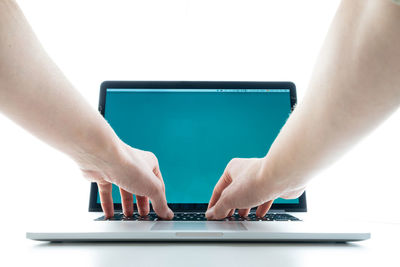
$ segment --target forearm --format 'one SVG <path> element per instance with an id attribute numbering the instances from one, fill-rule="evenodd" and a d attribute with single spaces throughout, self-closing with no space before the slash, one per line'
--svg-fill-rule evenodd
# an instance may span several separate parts
<path id="1" fill-rule="evenodd" d="M 79 158 L 81 153 L 99 153 L 99 149 L 108 150 L 107 146 L 113 146 L 113 142 L 117 139 L 113 131 L 105 121 L 84 99 L 73 87 L 45 52 L 18 7 L 14 1 L 0 1 L 0 110 L 13 120 L 38 137 L 56 148 L 75 158 Z"/>
<path id="2" fill-rule="evenodd" d="M 345 0 L 341 4 L 333 22 L 320 54 L 304 101 L 296 108 L 272 146 L 264 162 L 263 171 L 269 170 L 274 176 L 291 179 L 296 187 L 304 186 L 307 180 L 318 170 L 333 162 L 348 149 L 397 109 L 400 103 L 400 26 L 400 8 L 389 1 L 379 0 Z"/>

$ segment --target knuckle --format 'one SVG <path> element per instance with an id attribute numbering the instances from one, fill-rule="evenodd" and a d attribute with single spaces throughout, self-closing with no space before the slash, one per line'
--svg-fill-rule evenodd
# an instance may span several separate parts
<path id="1" fill-rule="evenodd" d="M 90 181 L 100 183 L 104 180 L 99 173 L 93 171 L 87 170 L 82 170 L 82 173 L 83 177 Z"/>
<path id="2" fill-rule="evenodd" d="M 230 184 L 232 182 L 232 178 L 231 173 L 227 170 L 223 176 L 223 179 L 226 184 Z"/>
<path id="3" fill-rule="evenodd" d="M 161 173 L 159 168 L 158 165 L 155 165 L 153 169 L 154 176 L 155 175 L 158 177 L 160 177 Z"/>
<path id="4" fill-rule="evenodd" d="M 241 158 L 234 158 L 231 160 L 231 164 L 234 165 L 235 165 L 242 162 L 243 161 L 247 159 Z"/>
<path id="5" fill-rule="evenodd" d="M 147 155 L 149 158 L 150 159 L 154 162 L 158 163 L 158 160 L 156 156 L 153 152 L 149 151 L 145 151 L 147 152 Z"/>
<path id="6" fill-rule="evenodd" d="M 239 159 L 237 158 L 232 158 L 228 164 L 228 168 L 231 167 L 233 167 L 231 166 L 238 162 Z"/>
<path id="7" fill-rule="evenodd" d="M 299 189 L 301 190 L 296 190 L 285 193 L 281 196 L 281 198 L 288 199 L 294 199 L 299 197 L 304 193 L 304 189 Z"/>
<path id="8" fill-rule="evenodd" d="M 155 198 L 159 196 L 163 191 L 163 187 L 160 181 L 156 180 L 152 180 L 154 181 L 150 183 L 149 184 L 147 192 L 147 196 L 152 197 L 150 198 Z"/>

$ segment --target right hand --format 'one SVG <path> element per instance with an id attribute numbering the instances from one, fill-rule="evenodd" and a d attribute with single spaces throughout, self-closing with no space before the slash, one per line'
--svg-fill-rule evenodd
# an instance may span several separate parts
<path id="1" fill-rule="evenodd" d="M 133 148 L 126 144 L 120 141 L 117 149 L 115 153 L 111 154 L 104 159 L 98 159 L 97 157 L 87 156 L 80 158 L 77 162 L 81 169 L 85 177 L 94 182 L 97 182 L 98 186 L 101 203 L 106 218 L 112 217 L 114 213 L 112 194 L 112 184 L 119 186 L 120 190 L 123 212 L 125 216 L 132 216 L 134 210 L 133 205 L 133 194 L 136 195 L 138 211 L 141 216 L 146 216 L 149 212 L 149 199 L 151 200 L 153 208 L 157 215 L 164 219 L 172 219 L 174 215 L 171 209 L 168 207 L 165 195 L 165 187 L 156 156 L 153 153 Z"/>

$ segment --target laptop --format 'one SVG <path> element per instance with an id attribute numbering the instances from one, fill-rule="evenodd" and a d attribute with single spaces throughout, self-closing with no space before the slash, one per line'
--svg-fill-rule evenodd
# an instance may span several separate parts
<path id="1" fill-rule="evenodd" d="M 88 218 L 76 218 L 75 222 L 62 225 L 53 223 L 43 229 L 27 232 L 27 238 L 35 240 L 72 242 L 77 241 L 240 241 L 335 242 L 358 241 L 370 238 L 369 231 L 361 231 L 358 227 L 352 228 L 347 224 L 341 226 L 335 223 L 317 222 L 308 221 L 306 217 L 307 206 L 305 193 L 296 199 L 276 199 L 266 217 L 258 218 L 253 208 L 247 217 L 241 217 L 236 213 L 231 217 L 218 221 L 206 221 L 205 212 L 214 187 L 228 162 L 233 158 L 264 157 L 296 104 L 296 91 L 295 84 L 291 82 L 228 82 L 152 81 L 106 81 L 101 84 L 99 110 L 120 138 L 130 146 L 144 150 L 152 151 L 158 158 L 165 184 L 168 205 L 174 212 L 175 216 L 171 221 L 162 220 L 151 210 L 148 216 L 142 217 L 137 213 L 137 206 L 133 217 L 126 217 L 122 214 L 120 197 L 118 187 L 113 184 L 114 217 L 106 220 L 102 214 L 97 185 L 93 182 L 90 189 L 89 212 Z"/>

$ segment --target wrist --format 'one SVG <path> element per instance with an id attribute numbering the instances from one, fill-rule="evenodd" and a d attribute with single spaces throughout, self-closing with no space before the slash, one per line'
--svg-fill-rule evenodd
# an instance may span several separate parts
<path id="1" fill-rule="evenodd" d="M 266 190 L 269 192 L 274 191 L 276 191 L 276 183 L 272 180 L 278 176 L 274 175 L 274 170 L 275 166 L 265 157 L 260 159 L 260 163 L 258 172 L 257 173 L 257 178 L 258 184 L 260 189 L 262 189 L 264 195 Z"/>
<path id="2" fill-rule="evenodd" d="M 276 198 L 289 191 L 298 190 L 296 189 L 302 188 L 306 185 L 309 177 L 306 173 L 296 169 L 292 166 L 286 163 L 283 158 L 275 158 L 268 154 L 267 156 L 262 159 L 262 161 L 259 173 L 262 178 L 265 190 L 267 190 L 268 194 L 272 198 Z M 274 195 L 270 195 L 271 193 Z"/>
<path id="3" fill-rule="evenodd" d="M 70 155 L 78 164 L 82 169 L 89 168 L 96 168 L 104 170 L 105 167 L 115 165 L 115 162 L 119 160 L 122 149 L 122 141 L 118 137 L 110 126 L 105 122 L 97 125 L 100 127 L 92 127 L 92 130 L 88 131 L 78 139 L 80 140 L 73 144 Z"/>
<path id="4" fill-rule="evenodd" d="M 268 155 L 261 159 L 260 169 L 258 173 L 260 183 L 260 187 L 269 198 L 276 198 L 289 187 L 291 187 L 294 180 L 291 176 L 279 169 L 279 166 L 275 160 L 275 159 L 270 158 Z"/>

